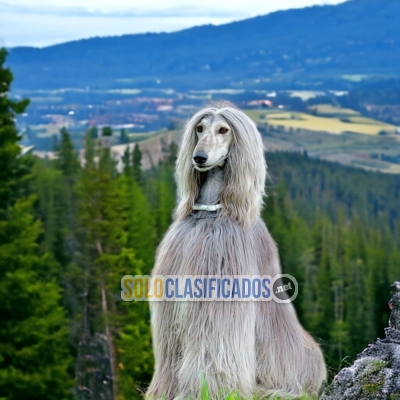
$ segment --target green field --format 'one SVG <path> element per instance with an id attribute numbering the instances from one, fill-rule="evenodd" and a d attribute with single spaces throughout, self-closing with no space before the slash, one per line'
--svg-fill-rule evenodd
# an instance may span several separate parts
<path id="1" fill-rule="evenodd" d="M 59 135 L 60 131 L 61 128 L 59 126 L 51 124 L 45 124 L 41 125 L 35 125 L 30 127 L 31 132 L 36 136 L 39 138 L 46 138 L 51 137 L 54 135 Z"/>
<path id="2" fill-rule="evenodd" d="M 324 106 L 314 107 L 316 113 L 323 113 L 325 116 L 316 115 L 300 112 L 290 112 L 278 110 L 270 110 L 267 112 L 260 110 L 256 110 L 246 111 L 247 114 L 260 125 L 267 124 L 272 127 L 282 127 L 286 129 L 307 130 L 312 131 L 325 132 L 333 134 L 341 134 L 345 132 L 349 132 L 370 135 L 377 135 L 382 131 L 395 134 L 396 126 L 364 117 L 352 110 L 346 109 L 335 109 L 333 106 Z"/>
<path id="3" fill-rule="evenodd" d="M 162 131 L 144 132 L 132 133 L 128 133 L 128 136 L 130 140 L 130 142 L 137 142 L 149 139 L 159 135 L 162 133 L 166 132 L 166 130 L 160 130 Z"/>
<path id="4" fill-rule="evenodd" d="M 311 113 L 316 113 L 317 115 L 338 116 L 360 115 L 360 113 L 354 110 L 346 108 L 341 108 L 333 106 L 329 104 L 319 104 L 321 105 L 317 105 L 308 107 Z"/>
<path id="5" fill-rule="evenodd" d="M 246 114 L 256 122 L 263 135 L 265 147 L 270 151 L 281 151 L 298 152 L 306 151 L 311 156 L 369 170 L 377 170 L 389 173 L 400 174 L 400 162 L 387 160 L 400 158 L 400 135 L 395 135 L 395 126 L 365 117 L 353 110 L 334 107 L 330 105 L 318 105 L 308 108 L 311 114 L 299 112 L 290 112 L 278 109 L 256 110 L 246 110 Z M 384 135 L 378 133 L 383 131 L 388 132 Z"/>

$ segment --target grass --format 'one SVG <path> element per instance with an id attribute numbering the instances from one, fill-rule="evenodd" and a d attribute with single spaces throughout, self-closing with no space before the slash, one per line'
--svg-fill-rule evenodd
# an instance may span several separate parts
<path id="1" fill-rule="evenodd" d="M 58 135 L 60 131 L 60 127 L 56 125 L 50 124 L 46 125 L 39 125 L 31 126 L 30 128 L 32 133 L 38 137 L 39 138 L 46 138 L 51 137 L 54 135 Z"/>
<path id="2" fill-rule="evenodd" d="M 266 123 L 270 126 L 278 128 L 325 132 L 333 134 L 341 134 L 345 132 L 350 132 L 371 135 L 377 135 L 382 131 L 386 131 L 390 133 L 394 133 L 396 128 L 395 126 L 358 115 L 356 112 L 352 113 L 347 109 L 339 109 L 329 108 L 326 106 L 321 110 L 331 114 L 331 116 L 320 116 L 299 112 L 284 112 L 277 110 L 267 112 L 258 110 L 246 111 L 247 115 L 261 125 Z M 344 113 L 340 115 L 346 115 L 346 118 L 339 117 L 340 113 Z M 336 114 L 332 114 L 335 110 Z"/>
<path id="3" fill-rule="evenodd" d="M 258 109 L 248 110 L 244 110 L 245 114 L 249 116 L 254 122 L 258 123 L 265 122 L 266 119 L 269 115 L 281 113 L 282 111 L 273 108 L 271 109 L 261 109 L 263 110 Z"/>
<path id="4" fill-rule="evenodd" d="M 243 398 L 240 394 L 236 392 L 232 392 L 227 395 L 222 395 L 217 398 L 211 397 L 206 383 L 203 382 L 199 398 L 195 400 L 267 400 L 315 400 L 319 399 L 315 396 L 310 396 L 305 394 L 300 397 L 291 398 L 287 397 L 284 398 L 275 396 L 264 397 L 262 398 L 256 396 L 249 398 Z M 180 399 L 183 400 L 193 400 L 195 399 Z"/>
<path id="5" fill-rule="evenodd" d="M 359 112 L 356 111 L 351 109 L 345 108 L 336 107 L 329 104 L 319 104 L 321 105 L 317 105 L 308 107 L 308 108 L 311 112 L 315 112 L 318 115 L 334 116 L 343 115 L 347 116 L 352 115 L 359 115 Z"/>
<path id="6" fill-rule="evenodd" d="M 387 155 L 393 157 L 400 155 L 400 135 L 369 135 L 349 132 L 345 132 L 341 134 L 330 134 L 324 131 L 279 129 L 276 127 L 269 126 L 268 132 L 264 130 L 266 119 L 255 119 L 261 114 L 265 116 L 265 111 L 261 110 L 252 110 L 252 115 L 256 121 L 263 135 L 263 140 L 267 151 L 306 151 L 310 157 L 315 157 L 341 163 L 347 165 L 370 170 L 378 170 L 387 173 L 400 173 L 400 164 L 393 163 L 382 159 L 380 156 Z M 272 113 L 269 109 L 269 117 L 275 119 L 276 109 Z M 290 122 L 296 123 L 303 122 L 300 120 L 291 120 Z M 372 125 L 368 119 L 365 123 Z M 277 125 L 282 124 L 281 119 Z"/>
<path id="7" fill-rule="evenodd" d="M 385 128 L 386 126 L 390 131 L 390 129 L 394 129 L 396 128 L 392 125 L 388 124 L 375 120 L 371 118 L 360 116 L 349 116 L 348 119 L 350 123 L 360 124 L 367 125 L 372 125 Z"/>
<path id="8" fill-rule="evenodd" d="M 216 397 L 211 397 L 206 383 L 203 379 L 203 381 L 199 396 L 195 399 L 191 397 L 184 398 L 178 397 L 175 399 L 184 400 L 318 400 L 318 396 L 313 396 L 305 394 L 295 397 L 280 397 L 275 395 L 264 397 L 260 397 L 254 396 L 249 398 L 245 398 L 241 396 L 238 392 L 233 391 L 226 395 L 220 395 Z M 161 399 L 165 400 L 165 396 Z"/>
<path id="9" fill-rule="evenodd" d="M 146 132 L 140 133 L 142 132 L 136 133 L 129 133 L 128 136 L 130 140 L 130 142 L 137 142 L 149 139 L 157 136 L 167 132 L 164 130 L 160 131 L 156 131 L 145 133 Z"/>
<path id="10" fill-rule="evenodd" d="M 387 172 L 395 174 L 400 174 L 400 165 L 396 164 L 390 164 L 389 169 L 385 172 Z"/>

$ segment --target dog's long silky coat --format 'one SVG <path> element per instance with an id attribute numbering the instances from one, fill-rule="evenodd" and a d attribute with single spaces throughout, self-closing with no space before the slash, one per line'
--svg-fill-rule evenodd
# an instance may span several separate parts
<path id="1" fill-rule="evenodd" d="M 281 273 L 277 247 L 260 216 L 263 200 L 266 169 L 262 139 L 254 123 L 242 112 L 230 106 L 206 108 L 195 115 L 186 126 L 177 162 L 176 176 L 179 200 L 174 221 L 159 247 L 153 275 L 275 275 Z M 273 301 L 245 302 L 204 301 L 200 302 L 155 302 L 151 304 L 151 320 L 155 361 L 155 373 L 146 395 L 147 399 L 198 398 L 203 382 L 207 383 L 210 399 L 216 399 L 232 391 L 238 392 L 244 397 L 277 395 L 292 397 L 317 393 L 326 376 L 325 364 L 319 347 L 308 333 L 302 328 L 292 304 L 279 304 Z M 217 202 L 222 206 L 216 218 L 201 218 L 207 211 L 192 213 L 194 203 L 213 204 Z M 196 165 L 193 159 L 199 151 L 209 157 L 203 165 Z M 218 134 L 227 131 L 227 136 L 221 138 Z"/>

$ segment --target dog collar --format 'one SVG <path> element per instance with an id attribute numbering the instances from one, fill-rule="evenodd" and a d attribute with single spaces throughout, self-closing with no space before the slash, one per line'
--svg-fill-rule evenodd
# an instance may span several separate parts
<path id="1" fill-rule="evenodd" d="M 196 204 L 192 207 L 192 210 L 197 211 L 216 211 L 222 207 L 221 204 L 212 205 L 208 205 Z"/>

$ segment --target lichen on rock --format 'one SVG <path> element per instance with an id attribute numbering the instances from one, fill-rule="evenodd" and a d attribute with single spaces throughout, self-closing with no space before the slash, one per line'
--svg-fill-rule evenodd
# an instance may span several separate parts
<path id="1" fill-rule="evenodd" d="M 395 282 L 394 285 L 396 292 L 390 301 L 388 306 L 392 309 L 389 321 L 389 327 L 385 329 L 385 339 L 379 339 L 367 348 L 359 355 L 354 363 L 349 367 L 342 369 L 327 388 L 321 397 L 321 400 L 371 400 L 375 399 L 384 400 L 400 400 L 400 282 Z"/>

